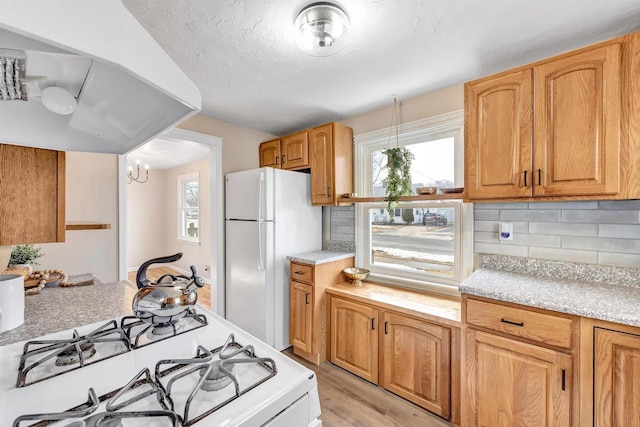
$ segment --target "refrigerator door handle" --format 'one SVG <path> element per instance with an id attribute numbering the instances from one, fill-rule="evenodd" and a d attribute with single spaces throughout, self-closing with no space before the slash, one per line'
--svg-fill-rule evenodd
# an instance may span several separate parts
<path id="1" fill-rule="evenodd" d="M 262 197 L 263 191 L 263 186 L 265 178 L 264 173 L 263 171 L 260 171 L 258 194 L 258 205 L 257 209 L 258 211 L 256 217 L 259 222 L 262 219 L 261 214 L 263 201 Z"/>
<path id="2" fill-rule="evenodd" d="M 259 257 L 259 262 L 258 267 L 259 271 L 265 271 L 263 256 L 262 232 L 262 227 L 263 223 L 262 221 L 258 221 L 258 235 Z"/>

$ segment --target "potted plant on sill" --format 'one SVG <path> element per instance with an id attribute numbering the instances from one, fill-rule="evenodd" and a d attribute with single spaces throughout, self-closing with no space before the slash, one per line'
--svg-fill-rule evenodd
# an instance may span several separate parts
<path id="1" fill-rule="evenodd" d="M 24 267 L 28 267 L 29 273 L 30 275 L 33 271 L 33 265 L 39 263 L 35 262 L 44 255 L 41 248 L 37 248 L 30 244 L 24 245 L 18 245 L 14 247 L 11 253 L 9 261 L 9 268 Z"/>
<path id="2" fill-rule="evenodd" d="M 387 156 L 387 166 L 388 171 L 386 192 L 387 204 L 387 211 L 392 224 L 394 221 L 393 209 L 398 205 L 399 196 L 408 196 L 413 194 L 411 174 L 411 166 L 414 156 L 407 147 L 397 147 L 395 148 L 387 148 L 384 152 Z"/>

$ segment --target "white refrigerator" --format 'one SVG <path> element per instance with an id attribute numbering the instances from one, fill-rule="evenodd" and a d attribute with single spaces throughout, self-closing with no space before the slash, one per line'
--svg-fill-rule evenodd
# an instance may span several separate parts
<path id="1" fill-rule="evenodd" d="M 279 351 L 289 347 L 289 265 L 286 256 L 322 249 L 322 208 L 311 206 L 309 174 L 269 168 L 261 168 L 228 174 L 225 179 L 226 255 L 225 311 L 227 319 Z"/>

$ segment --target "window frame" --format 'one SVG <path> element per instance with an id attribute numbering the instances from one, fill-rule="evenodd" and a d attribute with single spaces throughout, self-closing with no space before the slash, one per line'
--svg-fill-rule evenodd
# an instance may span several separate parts
<path id="1" fill-rule="evenodd" d="M 386 209 L 386 203 L 374 202 L 356 203 L 356 230 L 356 264 L 370 270 L 370 280 L 411 288 L 458 296 L 458 285 L 471 273 L 473 265 L 473 206 L 455 199 L 400 202 L 397 208 L 426 208 L 453 207 L 456 215 L 454 253 L 455 265 L 453 278 L 423 273 L 407 272 L 397 269 L 376 266 L 371 264 L 371 239 L 369 209 Z M 398 147 L 433 140 L 454 137 L 454 185 L 462 188 L 464 180 L 464 111 L 461 110 L 400 125 L 398 132 Z M 354 137 L 355 165 L 355 185 L 358 196 L 371 197 L 372 190 L 371 173 L 371 156 L 374 151 L 386 149 L 389 144 L 390 127 L 358 135 Z M 395 128 L 390 142 L 395 145 Z"/>
<path id="2" fill-rule="evenodd" d="M 179 175 L 177 177 L 177 240 L 198 245 L 200 244 L 201 229 L 200 205 L 200 188 L 199 171 Z M 198 213 L 198 233 L 197 237 L 192 237 L 183 234 L 183 216 L 185 211 L 195 211 Z M 195 181 L 198 183 L 198 206 L 185 208 L 183 205 L 184 195 L 183 191 L 184 187 L 184 183 Z"/>

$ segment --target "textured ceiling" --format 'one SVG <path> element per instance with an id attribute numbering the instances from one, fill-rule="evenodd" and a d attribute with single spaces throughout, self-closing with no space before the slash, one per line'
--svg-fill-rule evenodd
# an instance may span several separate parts
<path id="1" fill-rule="evenodd" d="M 299 50 L 295 42 L 292 22 L 298 10 L 310 2 L 301 0 L 123 0 L 124 4 L 201 90 L 204 114 L 225 121 L 273 134 L 280 135 L 325 122 L 346 118 L 391 104 L 394 93 L 402 100 L 473 79 L 625 33 L 640 29 L 640 1 L 633 0 L 340 0 L 352 20 L 347 47 L 336 55 L 328 57 L 312 57 Z"/>

